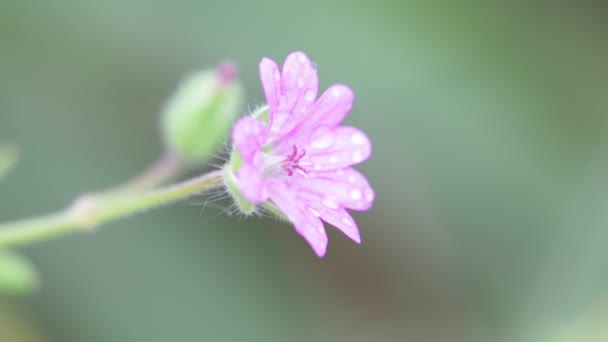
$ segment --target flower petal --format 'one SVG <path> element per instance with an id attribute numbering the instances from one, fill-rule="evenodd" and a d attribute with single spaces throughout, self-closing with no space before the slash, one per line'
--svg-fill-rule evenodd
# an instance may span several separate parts
<path id="1" fill-rule="evenodd" d="M 328 209 L 335 209 L 342 207 L 359 211 L 366 211 L 370 209 L 373 203 L 375 196 L 374 192 L 366 178 L 360 173 L 352 168 L 347 168 L 329 172 L 309 172 L 307 177 L 293 177 L 292 186 L 298 190 L 298 195 L 300 199 L 308 203 L 321 203 Z"/>
<path id="2" fill-rule="evenodd" d="M 265 181 L 263 177 L 263 173 L 262 169 L 250 163 L 244 163 L 239 169 L 237 175 L 240 190 L 243 196 L 252 203 L 258 204 L 267 200 L 268 196 L 265 185 Z"/>
<path id="3" fill-rule="evenodd" d="M 234 144 L 237 148 L 240 154 L 245 161 L 251 161 L 255 153 L 261 150 L 265 139 L 265 130 L 263 124 L 258 120 L 250 116 L 244 116 L 237 121 L 233 127 L 232 136 Z"/>
<path id="4" fill-rule="evenodd" d="M 271 113 L 275 112 L 278 108 L 279 104 L 280 86 L 280 74 L 279 69 L 276 63 L 272 60 L 268 58 L 263 58 L 259 65 L 260 77 L 269 109 Z"/>
<path id="5" fill-rule="evenodd" d="M 336 84 L 329 87 L 318 100 L 310 109 L 310 113 L 307 118 L 307 120 L 302 122 L 298 130 L 305 131 L 320 125 L 326 125 L 332 127 L 334 127 L 341 124 L 351 109 L 354 101 L 354 93 L 349 87 L 340 84 Z"/>
<path id="6" fill-rule="evenodd" d="M 354 220 L 351 216 L 346 210 L 342 209 L 335 210 L 327 210 L 323 211 L 321 215 L 321 219 L 322 219 L 335 227 L 344 233 L 344 234 L 357 243 L 361 243 L 361 239 L 359 231 L 356 224 Z"/>
<path id="7" fill-rule="evenodd" d="M 288 143 L 281 143 L 279 148 L 275 149 L 280 153 L 288 153 L 289 147 L 294 145 L 301 146 L 306 152 L 306 157 L 303 158 L 300 165 L 311 171 L 324 171 L 340 169 L 365 161 L 371 154 L 371 143 L 368 137 L 360 130 L 354 127 L 342 126 L 331 129 L 326 126 L 320 126 L 313 130 L 310 134 L 291 139 Z"/>
<path id="8" fill-rule="evenodd" d="M 326 252 L 328 240 L 323 224 L 319 218 L 306 210 L 304 203 L 295 200 L 296 195 L 295 191 L 280 181 L 275 180 L 268 182 L 268 191 L 271 199 L 288 218 L 293 224 L 297 232 L 302 235 L 319 257 L 323 257 Z"/>
<path id="9" fill-rule="evenodd" d="M 274 110 L 270 109 L 270 118 L 269 123 L 270 131 L 273 137 L 278 137 L 288 133 L 303 120 L 306 118 L 315 102 L 318 90 L 318 78 L 316 69 L 314 65 L 303 52 L 297 51 L 290 54 L 285 60 L 280 78 L 280 88 L 278 96 L 278 107 Z M 269 99 L 267 94 L 268 101 L 274 101 L 273 93 Z"/>
<path id="10" fill-rule="evenodd" d="M 290 54 L 285 60 L 281 76 L 281 89 L 285 102 L 281 104 L 282 109 L 287 110 L 293 114 L 299 116 L 315 103 L 318 90 L 318 79 L 316 67 L 303 52 L 297 51 Z"/>
<path id="11" fill-rule="evenodd" d="M 314 201 L 308 203 L 308 208 L 309 212 L 335 227 L 344 233 L 344 234 L 357 243 L 361 243 L 360 233 L 354 220 L 346 210 L 342 208 L 331 209 L 323 205 L 322 202 Z"/>

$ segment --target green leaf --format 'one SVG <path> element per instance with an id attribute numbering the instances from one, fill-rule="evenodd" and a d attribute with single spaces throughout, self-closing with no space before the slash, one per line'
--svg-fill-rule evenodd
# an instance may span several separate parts
<path id="1" fill-rule="evenodd" d="M 24 256 L 12 252 L 4 251 L 0 251 L 0 292 L 15 295 L 22 295 L 29 294 L 36 291 L 40 286 L 40 279 L 38 273 L 30 262 Z"/>
<path id="2" fill-rule="evenodd" d="M 0 181 L 8 173 L 17 162 L 18 158 L 18 151 L 15 145 L 9 144 L 0 144 Z"/>

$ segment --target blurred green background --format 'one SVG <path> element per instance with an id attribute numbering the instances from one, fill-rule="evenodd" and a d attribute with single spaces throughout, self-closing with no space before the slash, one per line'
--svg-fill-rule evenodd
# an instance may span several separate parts
<path id="1" fill-rule="evenodd" d="M 437 1 L 206 1 L 184 0 L 30 1 L 4 0 L 0 2 L 0 140 L 18 143 L 22 154 L 18 166 L 0 183 L 0 220 L 8 220 L 60 209 L 82 191 L 105 188 L 133 176 L 162 152 L 157 115 L 183 75 L 229 57 L 239 63 L 250 108 L 264 102 L 256 66 L 264 55 L 281 62 L 290 51 L 303 50 L 318 64 L 322 88 L 337 82 L 353 87 L 357 101 L 346 123 L 363 128 L 374 142 L 374 156 L 360 167 L 374 186 L 378 197 L 372 212 L 356 214 L 364 243 L 358 246 L 331 228 L 328 256 L 319 260 L 290 226 L 268 220 L 231 218 L 221 213 L 228 200 L 202 210 L 205 196 L 114 223 L 90 234 L 75 234 L 21 249 L 41 272 L 42 288 L 33 296 L 0 296 L 0 342 L 45 341 L 608 341 L 608 142 L 606 138 L 608 107 L 608 6 L 602 1 L 441 2 Z"/>

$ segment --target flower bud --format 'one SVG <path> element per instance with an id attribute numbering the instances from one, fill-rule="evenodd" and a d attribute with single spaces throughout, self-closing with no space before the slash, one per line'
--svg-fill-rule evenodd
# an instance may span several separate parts
<path id="1" fill-rule="evenodd" d="M 38 273 L 29 261 L 24 257 L 18 254 L 4 250 L 0 250 L 0 293 L 11 294 L 28 294 L 33 292 L 38 289 L 40 285 L 40 281 Z"/>
<path id="2" fill-rule="evenodd" d="M 217 151 L 242 104 L 243 96 L 242 86 L 238 79 L 238 71 L 237 66 L 228 62 L 224 62 L 214 70 L 206 70 L 193 73 L 184 79 L 177 90 L 166 104 L 162 117 L 162 128 L 165 141 L 168 149 L 188 162 L 199 163 L 205 161 Z"/>

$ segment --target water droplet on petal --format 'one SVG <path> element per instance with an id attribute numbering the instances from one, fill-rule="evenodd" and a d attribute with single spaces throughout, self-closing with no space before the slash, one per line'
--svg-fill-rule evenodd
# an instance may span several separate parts
<path id="1" fill-rule="evenodd" d="M 331 198 L 327 197 L 324 197 L 322 201 L 323 205 L 331 209 L 338 209 L 339 205 L 336 201 Z"/>
<path id="2" fill-rule="evenodd" d="M 362 195 L 361 191 L 357 188 L 354 188 L 349 191 L 349 195 L 352 200 L 358 200 L 360 199 Z"/>
<path id="3" fill-rule="evenodd" d="M 354 163 L 358 163 L 362 161 L 363 160 L 363 156 L 362 152 L 358 150 L 359 151 L 355 151 L 352 155 L 352 160 Z"/>
<path id="4" fill-rule="evenodd" d="M 348 217 L 347 216 L 343 216 L 341 219 L 341 220 L 344 224 L 348 226 L 352 226 L 353 224 L 352 220 Z"/>
<path id="5" fill-rule="evenodd" d="M 317 229 L 319 233 L 323 233 L 324 231 L 323 226 L 318 226 Z"/>
<path id="6" fill-rule="evenodd" d="M 348 179 L 349 182 L 351 183 L 355 183 L 357 179 L 356 178 L 354 175 L 350 175 Z"/>
<path id="7" fill-rule="evenodd" d="M 366 188 L 364 191 L 364 197 L 367 202 L 371 202 L 374 200 L 375 196 L 375 195 L 374 191 L 370 188 Z"/>
<path id="8" fill-rule="evenodd" d="M 298 53 L 297 56 L 298 61 L 301 63 L 305 63 L 306 61 L 306 56 L 302 53 Z"/>
<path id="9" fill-rule="evenodd" d="M 328 148 L 332 145 L 334 140 L 334 136 L 330 128 L 325 126 L 321 126 L 315 130 L 311 136 L 311 146 L 316 149 L 320 150 Z"/>
<path id="10" fill-rule="evenodd" d="M 314 91 L 310 90 L 308 90 L 305 94 L 305 99 L 310 102 L 313 102 L 315 99 L 315 95 Z"/>
<path id="11" fill-rule="evenodd" d="M 330 157 L 330 163 L 335 164 L 339 163 L 338 162 L 338 158 L 334 156 Z"/>
<path id="12" fill-rule="evenodd" d="M 309 212 L 314 216 L 316 217 L 320 217 L 321 215 L 318 211 L 312 208 L 309 208 Z"/>
<path id="13" fill-rule="evenodd" d="M 365 138 L 362 133 L 356 133 L 351 136 L 351 142 L 355 145 L 362 145 L 364 144 L 366 139 Z"/>

